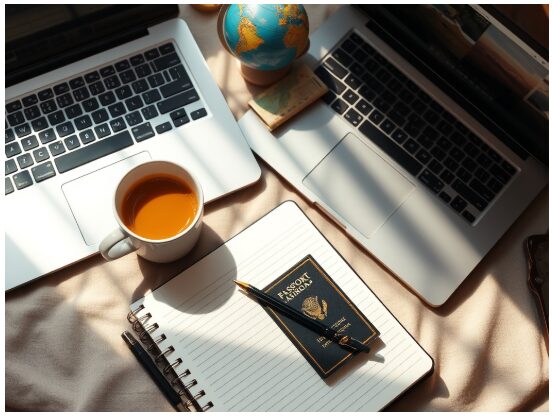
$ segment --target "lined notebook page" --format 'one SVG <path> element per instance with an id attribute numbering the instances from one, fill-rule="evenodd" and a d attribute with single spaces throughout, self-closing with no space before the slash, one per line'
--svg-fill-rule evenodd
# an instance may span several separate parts
<path id="1" fill-rule="evenodd" d="M 379 411 L 432 369 L 432 360 L 404 329 L 310 222 L 294 203 L 286 202 L 187 270 L 132 305 L 131 310 L 142 304 L 152 317 L 146 324 L 157 322 L 160 328 L 153 333 L 154 337 L 164 333 L 167 338 L 160 345 L 161 350 L 173 345 L 176 351 L 166 356 L 170 362 L 182 357 L 182 365 L 177 366 L 177 373 L 189 369 L 198 384 L 190 389 L 193 395 L 204 389 L 206 394 L 199 401 L 202 406 L 211 400 L 216 411 Z M 297 349 L 256 301 L 242 293 L 232 281 L 238 279 L 263 288 L 292 266 L 309 253 L 381 332 L 380 341 L 371 353 L 357 355 L 329 378 L 322 380 Z"/>

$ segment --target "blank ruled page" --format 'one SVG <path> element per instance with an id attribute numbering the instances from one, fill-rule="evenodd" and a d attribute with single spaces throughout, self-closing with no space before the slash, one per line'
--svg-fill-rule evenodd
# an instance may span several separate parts
<path id="1" fill-rule="evenodd" d="M 168 355 L 169 363 L 181 357 L 183 361 L 176 371 L 189 369 L 199 384 L 191 389 L 193 395 L 205 389 L 200 405 L 212 400 L 216 411 L 379 411 L 432 369 L 432 360 L 404 329 L 311 223 L 294 203 L 286 202 L 187 270 L 131 306 L 132 310 L 142 303 L 153 316 L 148 322 L 160 325 L 153 335 L 165 334 L 167 339 L 160 344 L 161 350 L 172 344 L 176 351 Z M 310 253 L 314 258 L 382 334 L 371 354 L 359 354 L 327 379 L 322 380 L 297 349 L 256 301 L 242 293 L 232 281 L 238 279 L 262 289 L 301 259 Z"/>

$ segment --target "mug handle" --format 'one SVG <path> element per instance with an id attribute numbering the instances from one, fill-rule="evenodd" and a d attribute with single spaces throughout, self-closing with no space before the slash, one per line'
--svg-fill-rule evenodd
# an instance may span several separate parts
<path id="1" fill-rule="evenodd" d="M 99 250 L 102 256 L 108 261 L 114 260 L 126 255 L 136 250 L 136 247 L 131 243 L 130 239 L 127 234 L 120 229 L 116 229 L 103 239 L 99 246 Z"/>

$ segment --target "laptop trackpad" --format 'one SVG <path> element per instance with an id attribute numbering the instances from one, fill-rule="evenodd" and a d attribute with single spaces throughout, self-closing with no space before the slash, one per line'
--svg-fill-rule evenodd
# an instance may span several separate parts
<path id="1" fill-rule="evenodd" d="M 409 194 L 416 187 L 411 182 L 391 166 L 374 151 L 353 134 L 348 133 L 303 180 L 303 184 L 313 192 L 325 206 L 332 209 L 343 219 L 368 238 L 380 227 L 406 199 Z"/>
<path id="2" fill-rule="evenodd" d="M 86 244 L 91 245 L 97 244 L 111 231 L 117 227 L 113 212 L 113 200 L 115 188 L 122 177 L 133 167 L 151 159 L 149 152 L 142 152 L 95 171 L 62 185 L 62 189 Z"/>

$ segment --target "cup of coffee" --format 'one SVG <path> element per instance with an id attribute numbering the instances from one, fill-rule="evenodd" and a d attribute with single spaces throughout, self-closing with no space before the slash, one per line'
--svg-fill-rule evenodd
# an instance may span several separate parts
<path id="1" fill-rule="evenodd" d="M 121 179 L 115 191 L 113 203 L 114 215 L 119 227 L 103 239 L 98 249 L 106 260 L 113 260 L 135 251 L 143 258 L 155 262 L 171 262 L 187 254 L 198 240 L 202 224 L 204 201 L 203 192 L 197 178 L 186 169 L 174 163 L 166 161 L 149 161 L 133 168 Z"/>

